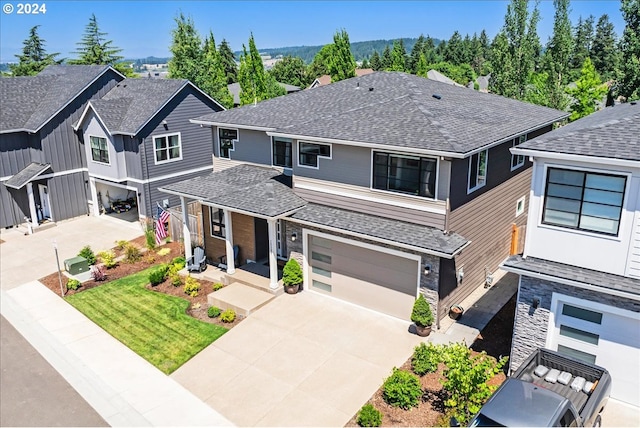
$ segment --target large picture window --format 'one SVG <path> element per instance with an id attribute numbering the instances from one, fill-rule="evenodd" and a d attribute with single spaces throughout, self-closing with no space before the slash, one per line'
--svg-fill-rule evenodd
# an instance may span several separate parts
<path id="1" fill-rule="evenodd" d="M 224 211 L 221 209 L 209 207 L 210 211 L 210 233 L 212 237 L 225 237 L 225 224 Z"/>
<path id="2" fill-rule="evenodd" d="M 618 234 L 627 177 L 581 171 L 549 168 L 547 178 L 542 222 L 546 224 L 611 235 Z"/>
<path id="3" fill-rule="evenodd" d="M 178 160 L 182 159 L 181 152 L 181 147 L 180 134 L 170 134 L 154 137 L 155 157 L 156 163 L 160 163 Z"/>
<path id="4" fill-rule="evenodd" d="M 90 136 L 90 140 L 91 152 L 93 161 L 102 163 L 109 164 L 109 160 L 108 145 L 106 138 Z"/>
<path id="5" fill-rule="evenodd" d="M 291 140 L 287 139 L 277 138 L 273 138 L 273 165 L 282 167 L 291 168 L 292 166 L 292 144 Z"/>
<path id="6" fill-rule="evenodd" d="M 234 129 L 229 129 L 219 128 L 219 152 L 221 158 L 230 159 L 230 152 L 235 150 L 235 144 L 238 140 L 238 131 Z"/>
<path id="7" fill-rule="evenodd" d="M 469 159 L 468 193 L 469 193 L 482 187 L 486 184 L 488 149 L 472 155 Z"/>
<path id="8" fill-rule="evenodd" d="M 432 198 L 435 198 L 436 176 L 436 172 L 437 160 L 432 158 L 426 158 L 393 154 L 378 152 L 374 152 L 373 184 L 373 188 Z"/>
<path id="9" fill-rule="evenodd" d="M 331 158 L 331 146 L 326 144 L 309 143 L 301 142 L 299 144 L 299 165 L 313 167 L 318 168 L 318 157 L 322 157 Z"/>

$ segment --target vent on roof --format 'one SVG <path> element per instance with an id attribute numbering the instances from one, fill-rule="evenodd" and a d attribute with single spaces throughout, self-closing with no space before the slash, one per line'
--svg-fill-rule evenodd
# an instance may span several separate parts
<path id="1" fill-rule="evenodd" d="M 442 96 L 438 94 L 433 94 L 432 97 L 439 100 L 443 97 Z"/>
<path id="2" fill-rule="evenodd" d="M 369 90 L 370 92 L 375 90 L 374 89 L 373 87 L 369 87 Z"/>
<path id="3" fill-rule="evenodd" d="M 356 89 L 359 89 L 360 88 L 359 83 L 358 81 L 356 84 Z"/>

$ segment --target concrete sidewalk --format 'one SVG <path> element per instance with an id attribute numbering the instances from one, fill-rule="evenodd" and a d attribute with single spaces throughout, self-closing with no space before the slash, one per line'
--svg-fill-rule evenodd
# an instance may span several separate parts
<path id="1" fill-rule="evenodd" d="M 40 283 L 33 281 L 1 292 L 0 309 L 5 317 L 111 426 L 233 426 L 231 422 L 208 406 L 175 381 L 161 372 L 103 330 Z"/>

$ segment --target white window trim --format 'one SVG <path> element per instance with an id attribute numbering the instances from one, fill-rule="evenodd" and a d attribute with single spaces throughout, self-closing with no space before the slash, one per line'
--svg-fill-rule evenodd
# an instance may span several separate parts
<path id="1" fill-rule="evenodd" d="M 521 215 L 525 212 L 526 198 L 526 196 L 522 196 L 524 197 L 519 198 L 516 203 L 516 210 L 515 217 L 519 217 Z M 522 209 L 519 209 L 519 206 L 521 202 L 522 204 Z"/>
<path id="2" fill-rule="evenodd" d="M 110 139 L 104 136 L 92 135 L 88 135 L 89 137 L 89 142 L 90 158 L 91 162 L 97 164 L 102 165 L 106 165 L 110 166 L 111 164 L 111 160 L 112 154 L 110 148 Z M 103 139 L 106 141 L 107 155 L 108 153 L 109 162 L 107 163 L 102 162 L 94 160 L 93 157 L 93 149 L 91 145 L 91 140 L 92 136 L 94 138 L 98 138 Z"/>
<path id="3" fill-rule="evenodd" d="M 154 161 L 155 165 L 159 165 L 174 162 L 179 161 L 183 159 L 183 153 L 181 141 L 181 132 L 171 132 L 173 133 L 160 134 L 152 136 L 153 151 Z M 173 136 L 178 135 L 178 145 L 180 152 L 180 156 L 177 158 L 169 159 L 162 161 L 157 161 L 157 151 L 155 141 L 157 138 L 161 138 L 166 137 L 167 139 L 167 154 L 169 157 L 169 147 L 168 145 L 169 141 L 169 137 Z"/>
<path id="4" fill-rule="evenodd" d="M 397 195 L 411 198 L 415 198 L 419 200 L 438 200 L 439 173 L 440 165 L 440 160 L 438 157 L 422 155 L 413 155 L 408 153 L 389 151 L 377 149 L 371 149 L 370 154 L 370 160 L 369 189 L 373 192 L 380 192 L 384 194 Z M 421 196 L 388 190 L 379 189 L 373 188 L 374 164 L 375 160 L 374 153 L 377 152 L 383 153 L 391 155 L 412 158 L 423 158 L 434 159 L 436 162 L 436 167 L 435 172 L 436 176 L 435 180 L 434 197 Z"/>
<path id="5" fill-rule="evenodd" d="M 293 169 L 293 158 L 295 157 L 293 152 L 294 146 L 294 144 L 293 139 L 289 139 L 291 144 L 291 165 L 290 167 L 279 165 L 275 165 L 274 162 L 274 147 L 275 139 L 278 138 L 281 140 L 279 141 L 284 141 L 283 137 L 275 137 L 271 136 L 270 154 L 271 160 L 271 166 L 277 168 L 283 168 L 287 170 L 289 170 Z"/>
<path id="6" fill-rule="evenodd" d="M 628 172 L 571 166 L 558 164 L 544 164 L 543 179 L 541 185 L 541 195 L 539 199 L 539 213 L 537 221 L 537 227 L 568 233 L 572 233 L 591 237 L 610 240 L 620 242 L 623 240 L 626 223 L 625 210 L 628 205 L 628 197 L 630 190 L 632 174 Z M 584 172 L 600 173 L 610 175 L 618 175 L 626 177 L 626 184 L 624 197 L 622 203 L 622 207 L 617 235 L 610 235 L 598 233 L 580 229 L 575 229 L 564 227 L 543 223 L 545 197 L 545 193 L 549 168 L 562 169 Z"/>
<path id="7" fill-rule="evenodd" d="M 510 160 L 511 171 L 515 171 L 525 165 L 526 159 L 524 155 L 516 155 L 512 153 L 511 154 L 511 162 Z M 516 147 L 521 144 L 527 141 L 527 135 L 525 134 L 513 139 L 512 144 L 512 148 Z M 514 158 L 520 158 L 523 160 L 514 166 Z"/>
<path id="8" fill-rule="evenodd" d="M 209 206 L 209 219 L 210 237 L 222 240 L 226 240 L 226 237 L 224 233 L 222 236 L 213 233 L 213 226 L 212 222 L 213 214 L 212 210 L 221 210 L 225 211 L 221 208 L 213 207 L 214 206 Z M 225 217 L 222 223 L 226 229 L 227 225 L 226 224 L 226 219 Z"/>
<path id="9" fill-rule="evenodd" d="M 327 159 L 331 160 L 333 155 L 333 145 L 330 143 L 323 143 L 311 141 L 298 140 L 296 146 L 297 151 L 296 154 L 296 166 L 298 167 L 318 170 L 319 168 L 321 158 Z M 317 155 L 317 166 L 313 166 L 305 165 L 300 164 L 300 143 L 330 146 L 330 155 L 328 156 L 321 155 Z"/>
<path id="10" fill-rule="evenodd" d="M 489 150 L 485 149 L 484 151 L 480 151 L 474 154 L 469 157 L 467 172 L 467 194 L 473 193 L 475 191 L 481 188 L 486 186 L 488 179 L 489 154 Z M 486 152 L 485 178 L 484 182 L 480 185 L 476 185 L 475 187 L 471 188 L 468 187 L 469 185 L 471 170 L 471 163 L 473 156 L 478 155 L 478 164 L 480 161 L 480 153 Z M 478 172 L 479 170 L 479 164 L 478 166 Z"/>
<path id="11" fill-rule="evenodd" d="M 239 129 L 235 128 L 219 127 L 217 129 L 217 138 L 218 154 L 218 158 L 223 159 L 231 160 L 231 152 L 235 152 L 235 147 L 237 142 L 238 143 L 240 138 L 240 134 Z M 233 144 L 232 148 L 229 149 L 229 157 L 222 157 L 221 143 L 220 130 L 222 130 L 223 129 L 232 131 L 236 131 L 237 137 L 236 139 L 232 139 Z"/>

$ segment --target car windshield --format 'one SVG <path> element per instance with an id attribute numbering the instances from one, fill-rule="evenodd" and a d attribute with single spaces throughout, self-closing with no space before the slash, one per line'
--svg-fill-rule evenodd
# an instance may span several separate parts
<path id="1" fill-rule="evenodd" d="M 478 414 L 474 419 L 469 426 L 470 427 L 501 427 L 504 426 L 487 417 L 481 414 Z"/>

